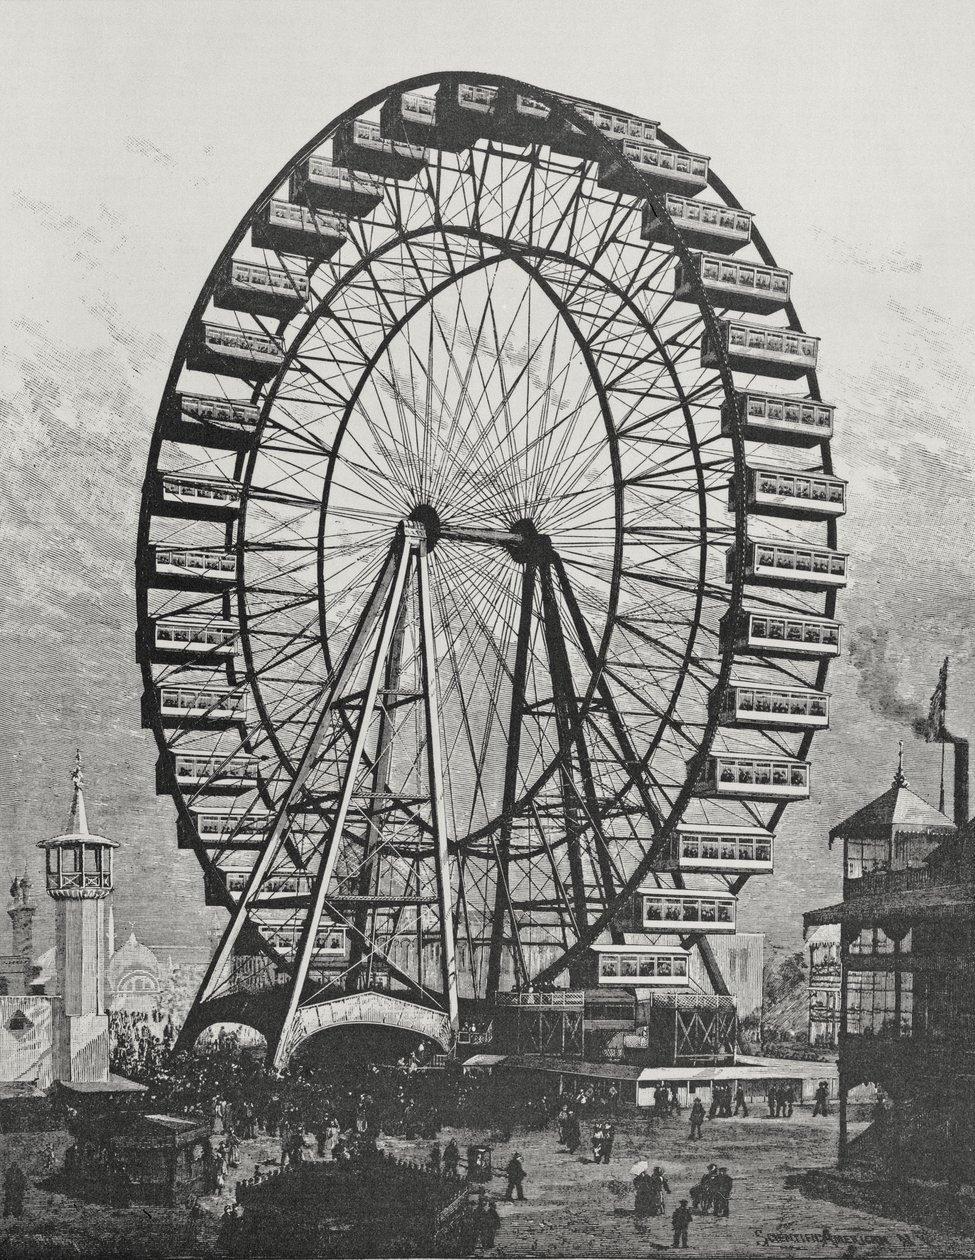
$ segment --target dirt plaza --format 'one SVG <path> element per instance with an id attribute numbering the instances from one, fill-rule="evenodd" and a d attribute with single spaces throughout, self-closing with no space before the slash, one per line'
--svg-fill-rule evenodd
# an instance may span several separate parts
<path id="1" fill-rule="evenodd" d="M 688 1254 L 729 1257 L 975 1256 L 975 1243 L 945 1216 L 943 1227 L 884 1215 L 809 1195 L 804 1174 L 835 1165 L 837 1117 L 813 1118 L 808 1108 L 799 1108 L 789 1121 L 754 1112 L 747 1118 L 706 1121 L 702 1141 L 689 1142 L 686 1116 L 657 1120 L 626 1108 L 616 1118 L 616 1137 L 610 1165 L 594 1165 L 589 1148 L 589 1124 L 583 1124 L 583 1143 L 573 1155 L 558 1145 L 554 1128 L 513 1132 L 509 1142 L 482 1131 L 446 1128 L 438 1135 L 442 1147 L 454 1136 L 464 1155 L 469 1142 L 491 1145 L 495 1175 L 485 1189 L 496 1199 L 501 1221 L 494 1250 L 478 1254 L 500 1257 L 631 1257 L 671 1250 L 670 1214 L 711 1162 L 726 1166 L 735 1183 L 728 1219 L 696 1215 L 690 1227 Z M 49 1142 L 59 1160 L 69 1141 L 66 1134 L 12 1134 L 0 1136 L 0 1163 L 16 1158 L 31 1179 L 23 1218 L 0 1221 L 0 1256 L 205 1256 L 222 1254 L 219 1224 L 225 1206 L 234 1202 L 236 1181 L 280 1161 L 279 1141 L 265 1134 L 242 1144 L 240 1167 L 230 1170 L 223 1192 L 201 1199 L 205 1214 L 193 1220 L 186 1210 L 134 1205 L 123 1208 L 79 1201 L 52 1190 L 45 1174 Z M 640 1159 L 662 1167 L 671 1188 L 664 1217 L 636 1218 L 630 1168 Z M 524 1203 L 505 1203 L 503 1166 L 517 1149 L 527 1172 Z M 379 1146 L 400 1158 L 426 1162 L 432 1143 L 380 1136 Z M 307 1158 L 314 1158 L 315 1140 L 307 1134 Z"/>

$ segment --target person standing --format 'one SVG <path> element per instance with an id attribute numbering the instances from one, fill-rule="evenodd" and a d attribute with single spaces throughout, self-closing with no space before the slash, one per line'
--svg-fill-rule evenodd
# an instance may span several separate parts
<path id="1" fill-rule="evenodd" d="M 816 1089 L 814 1101 L 813 1117 L 820 1115 L 825 1117 L 829 1114 L 828 1105 L 828 1086 L 826 1081 L 821 1081 Z"/>
<path id="2" fill-rule="evenodd" d="M 496 1237 L 501 1221 L 493 1200 L 485 1197 L 479 1203 L 476 1215 L 475 1228 L 476 1241 L 483 1251 L 491 1250 L 494 1246 Z"/>
<path id="3" fill-rule="evenodd" d="M 746 1119 L 748 1112 L 743 1086 L 739 1083 L 736 1090 L 735 1097 L 735 1104 L 734 1115 L 736 1118 L 740 1110 Z"/>
<path id="4" fill-rule="evenodd" d="M 522 1185 L 526 1175 L 520 1156 L 520 1152 L 516 1151 L 508 1163 L 505 1170 L 507 1182 L 505 1201 L 511 1201 L 516 1193 L 517 1201 L 524 1201 L 524 1196 Z"/>
<path id="5" fill-rule="evenodd" d="M 611 1157 L 615 1136 L 615 1127 L 610 1123 L 604 1123 L 603 1128 L 603 1135 L 600 1149 L 600 1153 L 603 1164 L 608 1165 Z"/>
<path id="6" fill-rule="evenodd" d="M 25 1174 L 17 1162 L 13 1161 L 7 1168 L 4 1174 L 4 1207 L 3 1216 L 21 1217 L 24 1212 L 24 1201 L 28 1182 Z"/>
<path id="7" fill-rule="evenodd" d="M 716 1216 L 727 1218 L 730 1214 L 730 1199 L 733 1187 L 733 1180 L 728 1173 L 727 1168 L 722 1166 L 718 1171 L 713 1182 L 714 1212 Z"/>
<path id="8" fill-rule="evenodd" d="M 456 1177 L 458 1174 L 458 1169 L 460 1157 L 459 1148 L 455 1138 L 451 1138 L 448 1143 L 444 1151 L 442 1163 L 444 1176 L 449 1177 Z"/>
<path id="9" fill-rule="evenodd" d="M 687 1199 L 682 1199 L 672 1214 L 673 1240 L 672 1246 L 676 1248 L 680 1247 L 686 1249 L 688 1245 L 688 1228 L 693 1218 L 692 1212 L 688 1206 Z"/>
<path id="10" fill-rule="evenodd" d="M 790 1081 L 785 1087 L 782 1097 L 784 1105 L 786 1118 L 792 1118 L 795 1099 L 795 1090 L 793 1085 Z"/>
<path id="11" fill-rule="evenodd" d="M 574 1112 L 570 1111 L 565 1127 L 565 1144 L 570 1154 L 574 1154 L 580 1143 L 581 1139 L 581 1128 L 579 1118 Z"/>
<path id="12" fill-rule="evenodd" d="M 653 1197 L 652 1188 L 652 1180 L 645 1167 L 633 1177 L 633 1183 L 635 1197 L 634 1212 L 636 1217 L 641 1218 L 652 1214 Z"/>
<path id="13" fill-rule="evenodd" d="M 720 1098 L 720 1085 L 715 1082 L 712 1085 L 710 1102 L 708 1112 L 708 1118 L 712 1120 L 717 1116 L 719 1108 Z"/>
<path id="14" fill-rule="evenodd" d="M 665 1211 L 665 1194 L 670 1193 L 670 1188 L 661 1166 L 655 1166 L 650 1178 L 651 1215 L 663 1215 Z"/>
<path id="15" fill-rule="evenodd" d="M 690 1140 L 699 1140 L 702 1136 L 702 1129 L 705 1113 L 703 1104 L 699 1098 L 696 1098 L 691 1109 L 690 1116 Z"/>
<path id="16" fill-rule="evenodd" d="M 775 1118 L 776 1114 L 778 1088 L 774 1082 L 770 1082 L 768 1086 L 767 1097 L 768 1112 L 770 1118 Z"/>

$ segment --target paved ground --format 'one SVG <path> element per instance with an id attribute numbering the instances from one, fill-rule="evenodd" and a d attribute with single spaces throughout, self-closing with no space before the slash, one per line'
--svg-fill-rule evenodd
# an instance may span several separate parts
<path id="1" fill-rule="evenodd" d="M 515 1148 L 521 1152 L 527 1172 L 525 1204 L 504 1204 L 504 1175 L 496 1174 L 490 1190 L 498 1199 L 502 1223 L 493 1257 L 642 1257 L 670 1249 L 669 1214 L 710 1161 L 726 1165 L 735 1181 L 731 1218 L 696 1217 L 690 1229 L 690 1254 L 727 1257 L 783 1257 L 948 1256 L 975 1257 L 975 1242 L 957 1234 L 919 1227 L 803 1195 L 794 1181 L 803 1170 L 829 1167 L 835 1162 L 836 1117 L 812 1119 L 807 1111 L 797 1111 L 791 1121 L 754 1117 L 705 1123 L 703 1141 L 690 1143 L 684 1121 L 656 1122 L 632 1115 L 620 1117 L 612 1164 L 595 1166 L 588 1158 L 588 1126 L 584 1126 L 584 1145 L 572 1157 L 556 1144 L 553 1130 L 514 1134 L 510 1143 L 494 1145 L 494 1166 L 501 1170 Z M 223 1204 L 233 1201 L 234 1177 L 251 1177 L 255 1163 L 278 1163 L 279 1143 L 266 1137 L 244 1143 L 241 1164 L 222 1195 L 205 1198 L 208 1219 L 194 1233 L 185 1212 L 150 1208 L 117 1209 L 74 1201 L 44 1189 L 47 1135 L 0 1136 L 0 1164 L 16 1156 L 32 1178 L 24 1219 L 0 1222 L 0 1257 L 77 1255 L 102 1256 L 215 1254 Z M 641 1222 L 634 1218 L 630 1168 L 638 1158 L 663 1166 L 671 1187 L 666 1217 Z M 384 1137 L 380 1144 L 400 1156 L 425 1161 L 431 1144 Z M 454 1135 L 464 1151 L 469 1141 L 486 1141 L 485 1133 L 446 1129 L 441 1135 L 442 1144 Z M 67 1135 L 52 1135 L 58 1160 L 68 1142 Z"/>

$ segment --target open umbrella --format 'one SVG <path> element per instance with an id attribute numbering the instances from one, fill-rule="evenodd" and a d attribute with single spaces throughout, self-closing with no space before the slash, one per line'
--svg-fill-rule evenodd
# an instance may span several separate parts
<path id="1" fill-rule="evenodd" d="M 642 1159 L 633 1165 L 630 1170 L 630 1175 L 634 1177 L 642 1173 L 646 1173 L 649 1167 L 648 1162 Z"/>

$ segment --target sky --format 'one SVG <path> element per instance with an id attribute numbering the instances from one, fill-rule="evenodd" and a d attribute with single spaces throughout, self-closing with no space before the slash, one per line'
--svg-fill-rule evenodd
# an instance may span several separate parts
<path id="1" fill-rule="evenodd" d="M 821 337 L 820 388 L 838 407 L 834 465 L 851 485 L 840 545 L 851 553 L 851 583 L 838 605 L 850 648 L 831 674 L 833 728 L 815 741 L 812 801 L 790 809 L 779 831 L 776 876 L 745 888 L 738 920 L 779 948 L 799 946 L 802 910 L 840 899 L 841 861 L 826 845 L 828 829 L 890 784 L 902 738 L 911 786 L 936 803 L 940 750 L 911 737 L 911 718 L 925 711 L 943 657 L 951 657 L 949 724 L 956 734 L 975 735 L 975 561 L 972 524 L 975 363 L 975 261 L 969 217 L 975 194 L 975 10 L 966 3 L 673 3 L 576 0 L 316 3 L 263 2 L 75 3 L 5 0 L 0 25 L 7 52 L 0 90 L 0 658 L 0 855 L 11 872 L 27 863 L 38 891 L 42 876 L 36 843 L 65 827 L 74 749 L 83 750 L 91 826 L 118 840 L 116 924 L 151 944 L 193 954 L 220 917 L 202 906 L 202 881 L 194 857 L 176 850 L 173 805 L 154 796 L 155 741 L 140 726 L 140 675 L 135 662 L 134 554 L 140 492 L 156 410 L 182 326 L 218 252 L 262 186 L 308 138 L 359 98 L 410 75 L 455 69 L 505 74 L 660 120 L 664 129 L 711 164 L 757 221 L 778 262 L 794 273 L 793 294 L 804 328 Z"/>

